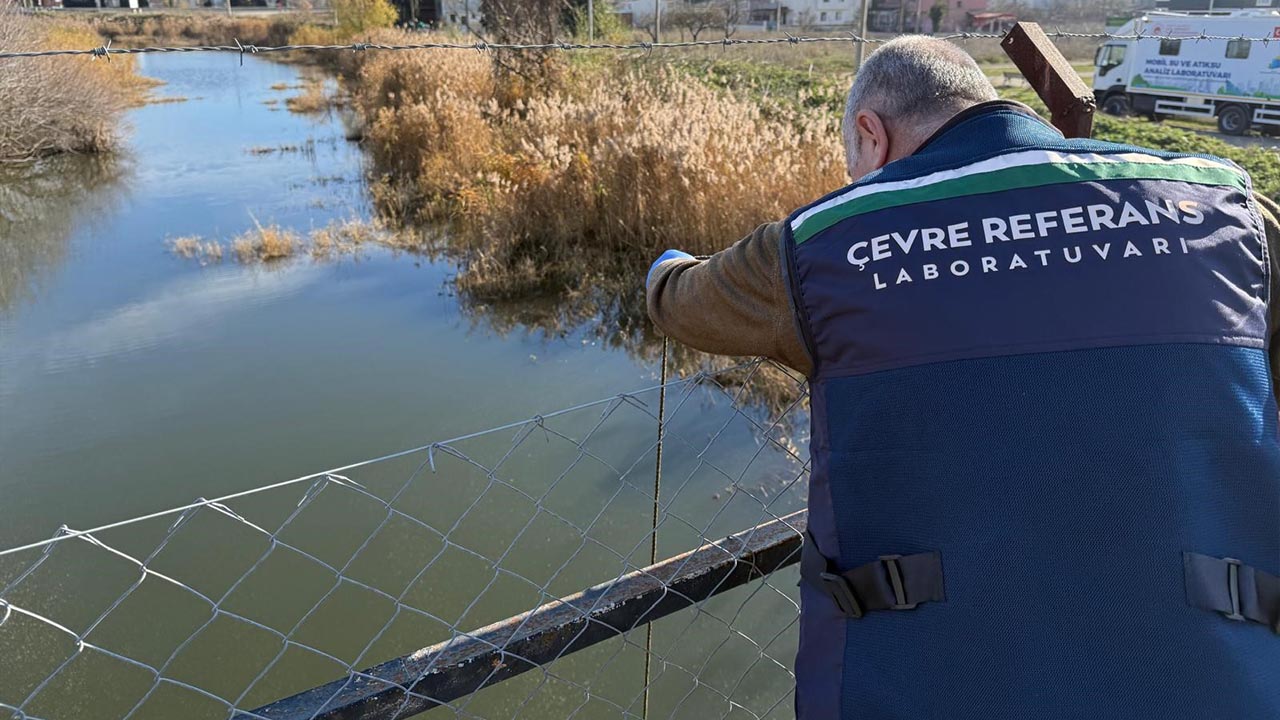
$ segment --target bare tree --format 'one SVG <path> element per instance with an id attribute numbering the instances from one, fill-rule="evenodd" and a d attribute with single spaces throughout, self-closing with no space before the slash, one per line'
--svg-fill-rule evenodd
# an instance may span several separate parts
<path id="1" fill-rule="evenodd" d="M 565 11 L 573 7 L 567 0 L 480 0 L 481 25 L 495 42 L 510 43 L 543 43 L 556 41 L 564 28 Z"/>
<path id="2" fill-rule="evenodd" d="M 480 0 L 481 24 L 487 41 L 506 44 L 540 44 L 551 43 L 561 39 L 566 29 L 565 22 L 574 9 L 570 0 Z M 503 78 L 504 87 L 509 91 L 509 96 L 501 98 L 504 102 L 518 100 L 530 86 L 545 88 L 554 84 L 560 76 L 562 59 L 554 56 L 551 50 L 511 51 L 498 52 L 493 55 L 495 73 Z"/>
<path id="3" fill-rule="evenodd" d="M 722 0 L 722 5 L 724 9 L 724 19 L 723 28 L 725 37 L 730 37 L 736 32 L 743 19 L 743 10 L 744 0 Z"/>
<path id="4" fill-rule="evenodd" d="M 724 27 L 725 21 L 724 7 L 719 3 L 710 2 L 690 3 L 686 2 L 675 6 L 665 14 L 666 24 L 670 27 L 678 28 L 682 31 L 688 30 L 695 42 L 701 33 L 710 28 Z"/>

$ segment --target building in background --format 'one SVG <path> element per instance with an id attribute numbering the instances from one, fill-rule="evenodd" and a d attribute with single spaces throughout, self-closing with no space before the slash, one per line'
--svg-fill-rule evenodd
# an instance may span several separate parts
<path id="1" fill-rule="evenodd" d="M 672 4 L 666 0 L 624 0 L 614 3 L 615 8 L 624 25 L 630 25 L 636 27 L 644 27 L 652 24 L 655 8 L 660 8 L 660 12 L 664 15 L 668 13 Z"/>
<path id="2" fill-rule="evenodd" d="M 857 23 L 860 0 L 659 0 L 663 16 L 691 7 L 696 8 L 711 5 L 734 5 L 728 15 L 737 18 L 737 25 L 765 28 L 773 28 L 778 26 L 795 28 L 829 26 L 851 26 Z M 651 26 L 655 7 L 655 0 L 625 0 L 614 4 L 624 23 L 637 27 Z"/>
<path id="3" fill-rule="evenodd" d="M 868 28 L 874 32 L 897 33 L 901 32 L 938 33 L 949 33 L 966 31 L 1003 32 L 1017 22 L 1018 17 L 1016 13 L 999 8 L 992 8 L 989 0 L 872 0 L 868 21 Z M 1019 2 L 1019 6 L 1026 6 L 1027 2 Z"/>
<path id="4" fill-rule="evenodd" d="M 950 32 L 971 29 L 971 15 L 988 13 L 988 0 L 873 0 L 868 20 L 869 29 L 876 32 Z M 939 17 L 938 28 L 934 27 L 933 19 Z M 940 6 L 938 11 L 933 10 L 935 5 Z"/>
<path id="5" fill-rule="evenodd" d="M 469 27 L 479 27 L 481 22 L 480 0 L 437 0 L 436 4 L 439 6 L 439 22 L 443 24 L 457 25 Z"/>

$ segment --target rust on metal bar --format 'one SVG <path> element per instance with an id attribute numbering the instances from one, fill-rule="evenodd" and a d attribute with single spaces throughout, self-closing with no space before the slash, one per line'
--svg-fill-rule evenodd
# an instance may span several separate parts
<path id="1" fill-rule="evenodd" d="M 1079 76 L 1037 23 L 1019 22 L 1007 33 L 1001 43 L 1003 49 L 1049 109 L 1051 122 L 1068 138 L 1086 138 L 1091 136 L 1096 103 L 1093 93 Z"/>
<path id="2" fill-rule="evenodd" d="M 494 624 L 270 704 L 248 713 L 240 712 L 232 719 L 267 718 L 274 720 L 399 720 L 450 702 L 564 656 L 616 636 L 798 562 L 808 513 L 802 510 L 701 547 Z"/>

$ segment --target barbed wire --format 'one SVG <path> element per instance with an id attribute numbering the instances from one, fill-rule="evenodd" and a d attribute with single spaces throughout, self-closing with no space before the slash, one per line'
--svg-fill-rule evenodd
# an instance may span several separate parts
<path id="1" fill-rule="evenodd" d="M 342 44 L 294 44 L 267 46 L 242 43 L 234 38 L 231 44 L 187 46 L 148 46 L 132 48 L 112 47 L 110 42 L 95 48 L 0 52 L 0 60 L 60 56 L 85 56 L 109 58 L 114 55 L 131 55 L 161 53 L 228 52 L 244 55 L 283 52 L 346 51 L 356 52 L 373 51 L 462 50 L 479 52 L 502 51 L 645 51 L 676 49 L 776 45 L 795 45 L 828 43 L 883 44 L 894 38 L 876 38 L 849 33 L 842 36 L 798 36 L 787 34 L 781 37 L 757 38 L 740 38 L 728 37 L 706 40 L 612 43 L 548 42 L 544 43 L 436 42 L 412 43 L 391 43 L 357 42 Z M 1142 41 L 1154 40 L 1213 41 L 1240 41 L 1259 42 L 1266 45 L 1273 41 L 1280 43 L 1280 38 L 1269 36 L 1260 37 L 1215 35 L 1203 31 L 1199 34 L 1122 34 L 1098 32 L 1045 31 L 1050 39 L 1086 39 Z M 1002 40 L 1006 35 L 1002 33 L 960 32 L 932 37 L 947 41 L 986 40 Z"/>

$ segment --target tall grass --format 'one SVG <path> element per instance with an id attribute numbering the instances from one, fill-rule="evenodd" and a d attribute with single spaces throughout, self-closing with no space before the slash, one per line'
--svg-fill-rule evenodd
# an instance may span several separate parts
<path id="1" fill-rule="evenodd" d="M 463 250 L 462 290 L 482 296 L 511 296 L 538 289 L 564 289 L 581 284 L 586 274 L 612 267 L 634 267 L 667 245 L 702 254 L 718 250 L 764 221 L 771 221 L 846 182 L 835 117 L 812 109 L 738 97 L 661 65 L 643 73 L 624 63 L 583 64 L 561 69 L 553 87 L 511 98 L 495 80 L 493 61 L 479 54 L 439 52 L 374 55 L 361 67 L 356 106 L 367 123 L 365 137 L 382 177 L 374 193 L 383 211 L 405 220 L 456 220 L 456 246 Z"/>
<path id="2" fill-rule="evenodd" d="M 113 58 L 111 62 L 82 57 L 52 57 L 0 63 L 0 161 L 19 161 L 68 152 L 99 152 L 114 149 L 119 139 L 120 114 L 126 107 L 141 102 L 151 84 L 137 75 L 131 58 Z M 10 7 L 0 7 L 0 46 L 8 50 L 36 50 L 50 48 L 92 48 L 102 45 L 102 39 L 81 25 L 33 18 L 20 14 Z"/>
<path id="3" fill-rule="evenodd" d="M 281 45 L 287 43 L 292 33 L 310 20 L 305 14 L 274 14 L 269 17 L 235 16 L 230 17 L 220 14 L 151 13 L 133 14 L 75 13 L 76 20 L 86 25 L 94 32 L 121 46 L 156 44 L 190 45 L 227 44 L 234 38 L 247 45 Z"/>

